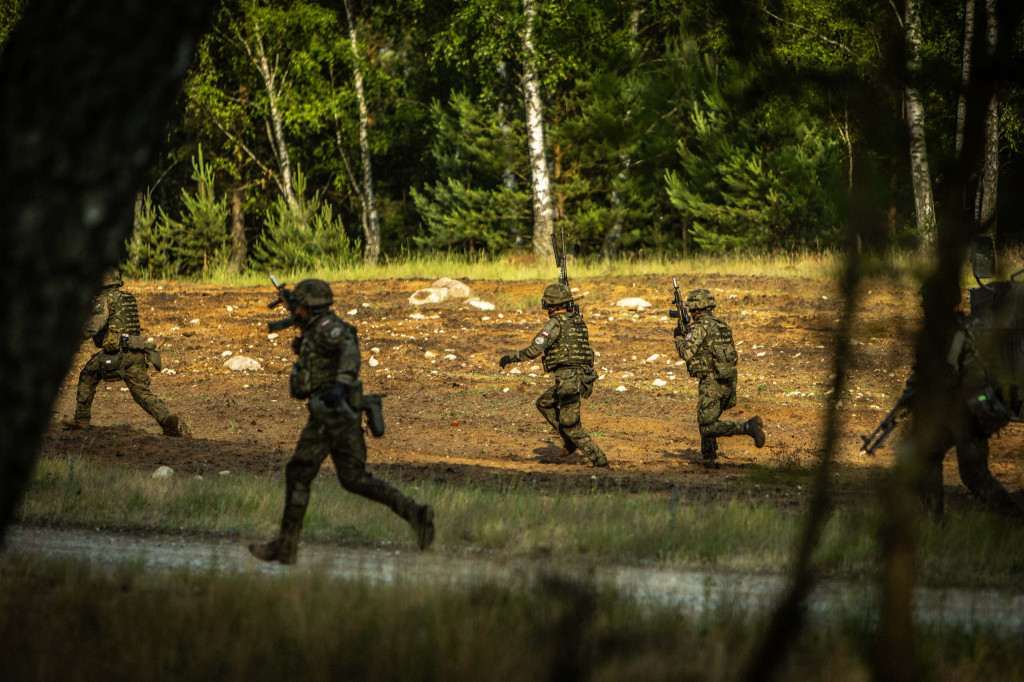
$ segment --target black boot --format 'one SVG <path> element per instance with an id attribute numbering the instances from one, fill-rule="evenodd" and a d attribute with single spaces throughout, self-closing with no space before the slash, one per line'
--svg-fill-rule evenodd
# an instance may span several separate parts
<path id="1" fill-rule="evenodd" d="M 407 519 L 414 532 L 416 535 L 418 547 L 422 550 L 426 550 L 432 543 L 435 535 L 434 518 L 434 510 L 428 505 L 415 504 L 411 509 Z"/>
<path id="2" fill-rule="evenodd" d="M 745 422 L 744 426 L 746 434 L 752 436 L 756 448 L 762 448 L 765 444 L 766 436 L 763 427 L 763 421 L 759 416 L 755 416 Z"/>

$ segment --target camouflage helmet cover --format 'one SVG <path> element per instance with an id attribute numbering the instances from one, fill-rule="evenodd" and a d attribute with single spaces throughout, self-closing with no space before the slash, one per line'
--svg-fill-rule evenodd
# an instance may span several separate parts
<path id="1" fill-rule="evenodd" d="M 104 269 L 102 276 L 102 287 L 118 287 L 123 285 L 122 275 L 119 267 L 115 266 Z"/>
<path id="2" fill-rule="evenodd" d="M 692 310 L 697 310 L 713 308 L 717 305 L 713 293 L 706 289 L 697 289 L 692 291 L 687 295 L 686 306 Z"/>
<path id="3" fill-rule="evenodd" d="M 333 295 L 330 287 L 325 281 L 317 279 L 306 279 L 297 284 L 292 294 L 292 300 L 295 305 L 300 305 L 312 309 L 331 305 L 333 301 Z"/>
<path id="4" fill-rule="evenodd" d="M 568 286 L 560 283 L 554 283 L 547 286 L 544 291 L 542 298 L 542 307 L 547 308 L 556 307 L 570 302 L 574 299 Z"/>

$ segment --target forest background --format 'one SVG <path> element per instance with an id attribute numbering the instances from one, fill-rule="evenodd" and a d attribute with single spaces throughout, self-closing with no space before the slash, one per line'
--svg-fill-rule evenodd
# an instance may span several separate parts
<path id="1" fill-rule="evenodd" d="M 1024 46 L 1020 21 L 999 27 L 992 2 L 949 0 L 904 5 L 848 0 L 764 0 L 739 28 L 719 5 L 676 1 L 572 0 L 557 3 L 532 0 L 392 0 L 376 3 L 329 0 L 221 0 L 212 31 L 202 39 L 179 99 L 176 123 L 167 133 L 164 154 L 137 198 L 133 236 L 125 246 L 124 267 L 132 277 L 171 278 L 270 268 L 288 270 L 332 268 L 441 250 L 460 253 L 550 252 L 549 233 L 564 228 L 570 251 L 585 256 L 824 250 L 839 246 L 857 160 L 875 169 L 865 192 L 872 215 L 859 237 L 864 248 L 916 248 L 934 241 L 934 190 L 962 151 L 964 92 L 973 57 L 995 43 L 992 33 L 1002 28 L 1002 53 L 1019 72 Z M 1007 243 L 1024 237 L 1018 221 L 1024 127 L 1019 80 L 1007 78 L 997 87 L 987 122 L 985 162 L 972 179 L 974 216 Z M 5 37 L 26 0 L 1 0 L 0 39 Z M 870 90 L 871 112 L 861 104 Z"/>

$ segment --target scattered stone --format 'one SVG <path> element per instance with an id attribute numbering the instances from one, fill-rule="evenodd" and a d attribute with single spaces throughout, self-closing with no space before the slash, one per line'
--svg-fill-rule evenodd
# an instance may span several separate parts
<path id="1" fill-rule="evenodd" d="M 155 479 L 164 479 L 172 477 L 174 474 L 174 470 L 167 466 L 161 466 L 152 473 L 151 477 Z"/>
<path id="2" fill-rule="evenodd" d="M 533 371 L 538 371 L 541 369 L 541 365 L 535 364 L 530 366 L 530 370 Z"/>
<path id="3" fill-rule="evenodd" d="M 634 298 L 627 298 L 619 300 L 615 305 L 618 307 L 633 308 L 640 310 L 651 307 L 651 304 L 642 298 L 632 297 Z"/>
<path id="4" fill-rule="evenodd" d="M 370 304 L 368 302 L 364 302 L 359 305 L 364 308 L 369 308 L 370 306 Z"/>
<path id="5" fill-rule="evenodd" d="M 348 317 L 349 316 L 354 316 L 358 314 L 358 309 L 352 309 L 347 312 Z"/>
<path id="6" fill-rule="evenodd" d="M 667 383 L 667 382 L 661 379 L 656 379 L 651 383 L 656 387 L 662 387 L 668 384 Z"/>
<path id="7" fill-rule="evenodd" d="M 460 281 L 445 277 L 437 280 L 432 284 L 432 288 L 446 289 L 451 297 L 458 298 L 468 298 L 471 294 L 469 286 Z"/>
<path id="8" fill-rule="evenodd" d="M 173 376 L 177 373 L 176 370 L 169 368 L 163 368 L 161 371 L 162 374 L 167 374 L 165 375 Z"/>
<path id="9" fill-rule="evenodd" d="M 227 476 L 231 474 L 232 473 L 228 470 L 223 470 L 219 472 L 218 471 L 218 475 L 224 477 L 222 476 Z"/>
<path id="10" fill-rule="evenodd" d="M 271 333 L 267 335 L 267 339 L 272 341 L 280 337 L 278 333 Z"/>
<path id="11" fill-rule="evenodd" d="M 453 354 L 446 354 L 443 359 L 451 361 L 457 359 L 457 356 Z"/>
<path id="12" fill-rule="evenodd" d="M 510 388 L 506 387 L 503 389 L 503 393 L 506 393 L 510 391 Z"/>
<path id="13" fill-rule="evenodd" d="M 520 369 L 516 368 L 509 370 L 508 374 L 513 374 L 517 375 L 522 373 Z"/>
<path id="14" fill-rule="evenodd" d="M 371 367 L 375 367 L 379 365 L 379 361 L 375 357 L 371 357 L 368 361 L 369 366 Z"/>
<path id="15" fill-rule="evenodd" d="M 227 312 L 231 312 L 234 310 L 232 306 L 228 305 L 226 308 Z"/>
<path id="16" fill-rule="evenodd" d="M 618 392 L 624 392 L 628 390 L 625 386 L 621 385 L 614 389 Z"/>
<path id="17" fill-rule="evenodd" d="M 424 357 L 427 358 L 434 358 L 436 357 L 436 353 L 434 353 L 434 352 L 429 350 L 424 353 Z"/>
<path id="18" fill-rule="evenodd" d="M 222 357 L 229 357 L 233 354 L 232 351 L 228 350 L 225 350 L 222 354 L 221 353 Z"/>
<path id="19" fill-rule="evenodd" d="M 193 325 L 197 325 L 200 323 L 200 319 L 199 318 L 195 318 L 191 320 L 190 320 L 189 324 Z"/>
<path id="20" fill-rule="evenodd" d="M 378 347 L 372 347 L 370 350 L 371 353 L 375 354 L 380 353 L 380 348 Z"/>
<path id="21" fill-rule="evenodd" d="M 644 362 L 649 364 L 654 362 L 658 360 L 661 356 L 660 354 L 655 353 L 646 359 Z"/>
<path id="22" fill-rule="evenodd" d="M 410 319 L 419 320 L 428 319 L 423 314 L 419 313 L 414 313 L 409 316 Z"/>
<path id="23" fill-rule="evenodd" d="M 482 300 L 476 299 L 468 301 L 469 305 L 480 310 L 487 311 L 491 311 L 495 309 L 494 304 Z"/>
<path id="24" fill-rule="evenodd" d="M 224 363 L 224 366 L 233 371 L 257 371 L 262 369 L 260 362 L 242 355 L 238 355 L 230 358 Z"/>
<path id="25" fill-rule="evenodd" d="M 409 301 L 412 305 L 420 306 L 430 304 L 438 304 L 444 302 L 448 297 L 450 292 L 447 288 L 431 287 L 432 288 L 420 289 L 415 292 L 410 296 Z"/>

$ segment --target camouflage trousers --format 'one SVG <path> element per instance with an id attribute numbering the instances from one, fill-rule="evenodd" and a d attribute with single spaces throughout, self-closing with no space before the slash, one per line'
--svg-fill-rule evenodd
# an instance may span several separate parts
<path id="1" fill-rule="evenodd" d="M 581 398 L 589 397 L 592 391 L 592 385 L 597 376 L 591 368 L 560 368 L 554 372 L 555 384 L 539 396 L 535 403 L 538 410 L 562 438 L 566 451 L 570 453 L 578 450 L 592 462 L 598 463 L 606 460 L 605 453 L 594 443 L 580 422 Z"/>
<path id="2" fill-rule="evenodd" d="M 960 477 L 967 489 L 984 503 L 991 511 L 1012 516 L 1024 516 L 1024 511 L 1013 499 L 1004 487 L 991 473 L 988 466 L 989 448 L 989 438 L 981 430 L 964 402 L 960 402 L 945 422 L 930 451 L 924 459 L 924 470 L 920 479 L 920 496 L 926 508 L 937 517 L 943 514 L 943 461 L 948 450 L 955 447 Z"/>
<path id="3" fill-rule="evenodd" d="M 329 429 L 321 419 L 311 415 L 302 431 L 292 457 L 286 465 L 286 485 L 285 506 L 281 523 L 280 540 L 297 543 L 308 504 L 311 484 L 325 458 L 330 454 L 340 483 L 345 490 L 385 505 L 407 521 L 417 506 L 415 502 L 385 481 L 375 477 L 365 470 L 367 454 L 360 416 Z"/>
<path id="4" fill-rule="evenodd" d="M 746 434 L 745 423 L 719 419 L 722 413 L 736 405 L 736 379 L 721 381 L 710 375 L 701 378 L 698 387 L 697 420 L 701 441 L 701 455 L 706 460 L 714 460 L 717 456 L 717 437 Z"/>
<path id="5" fill-rule="evenodd" d="M 76 400 L 75 420 L 88 422 L 91 418 L 91 408 L 97 385 L 103 380 L 123 380 L 134 400 L 159 423 L 169 414 L 169 410 L 161 399 L 150 390 L 150 379 L 148 371 L 148 360 L 146 354 L 141 352 L 127 352 L 111 354 L 101 351 L 91 357 L 80 372 Z"/>

